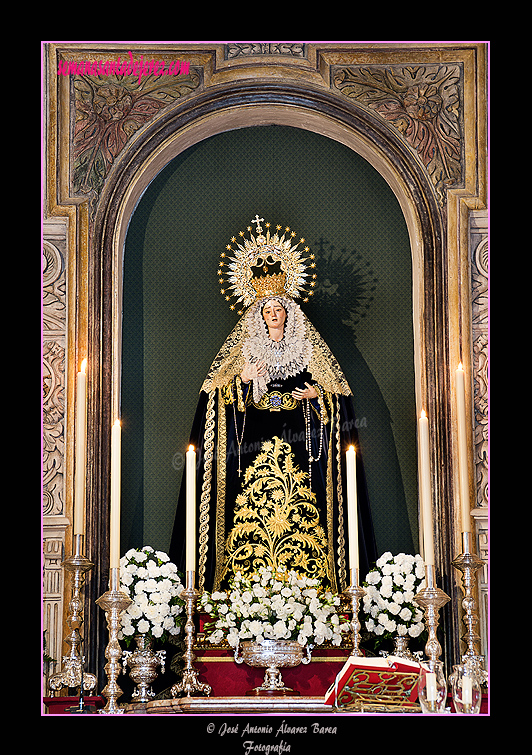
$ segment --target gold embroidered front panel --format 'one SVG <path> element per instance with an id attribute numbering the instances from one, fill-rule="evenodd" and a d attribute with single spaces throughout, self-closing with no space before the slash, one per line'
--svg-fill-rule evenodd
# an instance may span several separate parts
<path id="1" fill-rule="evenodd" d="M 325 579 L 329 577 L 327 557 L 327 539 L 323 528 L 319 523 L 319 515 L 314 495 L 308 486 L 308 474 L 301 471 L 294 461 L 290 445 L 275 436 L 271 441 L 266 441 L 252 465 L 246 470 L 243 491 L 236 499 L 233 526 L 226 541 L 224 566 L 222 578 L 226 579 L 234 573 L 253 574 L 263 566 L 271 567 L 277 571 L 284 567 L 313 578 Z"/>

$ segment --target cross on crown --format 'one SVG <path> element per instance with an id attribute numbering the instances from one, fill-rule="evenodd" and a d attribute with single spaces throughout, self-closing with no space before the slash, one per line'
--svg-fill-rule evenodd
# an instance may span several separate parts
<path id="1" fill-rule="evenodd" d="M 262 233 L 262 228 L 260 224 L 261 222 L 265 222 L 263 218 L 259 218 L 258 214 L 256 214 L 255 218 L 250 222 L 258 224 L 256 229 L 258 235 Z"/>

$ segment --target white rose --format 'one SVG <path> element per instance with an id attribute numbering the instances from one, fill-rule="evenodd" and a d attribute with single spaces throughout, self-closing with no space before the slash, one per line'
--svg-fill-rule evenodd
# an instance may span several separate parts
<path id="1" fill-rule="evenodd" d="M 157 618 L 159 614 L 158 606 L 154 605 L 148 605 L 144 611 L 146 618 L 152 620 Z"/>
<path id="2" fill-rule="evenodd" d="M 259 584 L 254 584 L 253 587 L 253 592 L 254 596 L 258 598 L 265 597 L 266 595 L 266 590 Z"/>
<path id="3" fill-rule="evenodd" d="M 249 623 L 249 630 L 253 635 L 258 636 L 256 635 L 262 634 L 263 629 L 262 626 L 262 622 L 261 622 L 257 620 L 254 620 Z"/>
<path id="4" fill-rule="evenodd" d="M 135 596 L 135 601 L 134 601 L 139 607 L 142 611 L 148 604 L 148 600 L 146 595 L 143 591 Z"/>
<path id="5" fill-rule="evenodd" d="M 128 608 L 125 615 L 133 619 L 140 618 L 143 612 L 137 603 L 133 602 Z"/>
<path id="6" fill-rule="evenodd" d="M 286 624 L 282 620 L 278 620 L 273 626 L 274 635 L 278 638 L 286 638 L 289 634 Z"/>
<path id="7" fill-rule="evenodd" d="M 216 630 L 209 636 L 209 640 L 212 644 L 216 644 L 222 641 L 224 637 L 223 630 Z M 236 646 L 238 639 L 238 634 L 235 638 L 231 632 L 227 638 L 231 646 Z"/>
<path id="8" fill-rule="evenodd" d="M 399 617 L 405 621 L 409 621 L 412 617 L 412 612 L 409 608 L 405 607 L 400 611 Z"/>
<path id="9" fill-rule="evenodd" d="M 386 563 L 393 558 L 392 553 L 388 551 L 388 552 L 383 553 L 376 562 L 376 566 L 379 567 Z"/>
<path id="10" fill-rule="evenodd" d="M 146 565 L 146 568 L 150 577 L 156 577 L 160 575 L 160 570 L 158 565 L 156 562 L 149 560 Z"/>
<path id="11" fill-rule="evenodd" d="M 223 592 L 216 592 L 216 591 L 212 593 L 211 597 L 213 601 L 217 601 L 224 600 L 227 598 L 227 593 Z"/>

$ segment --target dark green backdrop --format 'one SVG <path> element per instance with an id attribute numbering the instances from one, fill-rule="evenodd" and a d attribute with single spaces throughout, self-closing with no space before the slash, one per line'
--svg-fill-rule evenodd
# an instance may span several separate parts
<path id="1" fill-rule="evenodd" d="M 124 270 L 122 410 L 123 432 L 122 550 L 147 545 L 166 551 L 169 545 L 186 446 L 200 387 L 214 356 L 237 319 L 220 294 L 216 275 L 220 253 L 233 235 L 246 228 L 256 213 L 274 224 L 288 225 L 303 237 L 317 255 L 319 287 L 314 300 L 302 306 L 338 358 L 353 390 L 379 552 L 416 552 L 417 535 L 416 424 L 414 396 L 411 255 L 406 225 L 399 204 L 383 178 L 361 156 L 329 138 L 291 127 L 266 126 L 235 130 L 214 136 L 185 151 L 162 170 L 146 190 L 130 222 L 126 241 Z"/>

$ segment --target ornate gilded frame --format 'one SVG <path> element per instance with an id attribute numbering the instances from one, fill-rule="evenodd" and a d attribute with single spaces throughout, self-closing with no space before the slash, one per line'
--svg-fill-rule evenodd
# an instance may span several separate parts
<path id="1" fill-rule="evenodd" d="M 89 357 L 89 436 L 86 507 L 87 556 L 96 564 L 85 590 L 87 654 L 92 667 L 102 660 L 101 621 L 94 603 L 107 587 L 110 426 L 119 412 L 122 253 L 128 222 L 146 186 L 171 159 L 198 141 L 228 129 L 273 123 L 313 130 L 345 144 L 365 157 L 387 180 L 403 209 L 412 246 L 416 385 L 416 401 L 430 416 L 437 563 L 441 587 L 453 597 L 445 624 L 445 650 L 448 658 L 458 657 L 460 626 L 459 583 L 450 562 L 461 549 L 456 460 L 457 425 L 452 374 L 461 360 L 471 379 L 468 385 L 470 501 L 477 527 L 477 546 L 482 556 L 487 555 L 487 408 L 487 320 L 485 294 L 487 279 L 487 43 L 339 43 L 48 44 L 43 45 L 43 110 L 44 168 L 43 247 L 45 262 L 43 355 L 45 366 L 45 502 L 44 517 L 46 626 L 50 629 L 49 646 L 60 658 L 65 605 L 59 554 L 71 551 L 73 484 L 75 374 L 81 357 Z M 109 91 L 115 80 L 100 67 L 102 92 L 87 88 L 82 75 L 60 72 L 64 61 L 97 63 L 155 59 L 183 67 L 180 74 L 159 79 L 149 74 Z M 81 136 L 84 123 L 98 124 L 101 141 L 108 138 L 105 154 L 90 149 L 97 143 Z M 112 119 L 120 122 L 113 133 L 108 126 Z M 119 100 L 130 96 L 129 109 Z"/>

